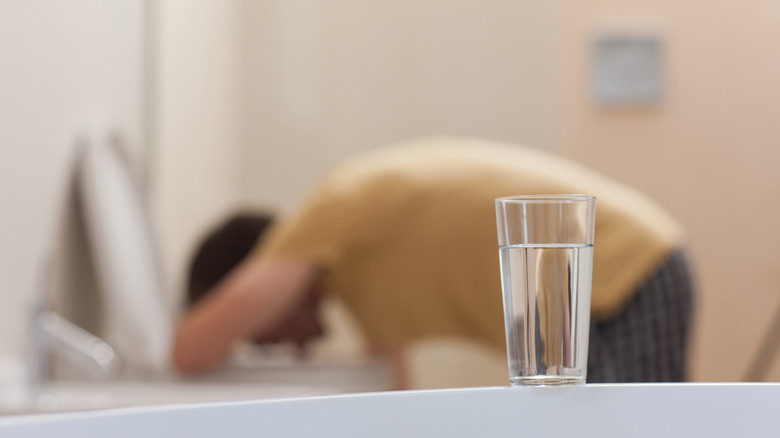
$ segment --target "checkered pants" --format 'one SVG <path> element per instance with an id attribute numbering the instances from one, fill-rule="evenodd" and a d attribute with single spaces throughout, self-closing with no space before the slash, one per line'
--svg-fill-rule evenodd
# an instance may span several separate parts
<path id="1" fill-rule="evenodd" d="M 688 337 L 693 303 L 693 289 L 687 263 L 683 252 L 679 250 L 672 253 L 638 288 L 633 297 L 620 313 L 609 320 L 591 323 L 587 383 L 619 382 L 677 382 L 686 380 L 686 373 Z"/>

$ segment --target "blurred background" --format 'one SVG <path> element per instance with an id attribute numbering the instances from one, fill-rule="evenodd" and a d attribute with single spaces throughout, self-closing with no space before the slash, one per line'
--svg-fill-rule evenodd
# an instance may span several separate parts
<path id="1" fill-rule="evenodd" d="M 285 209 L 323 171 L 345 156 L 391 142 L 426 135 L 465 135 L 525 144 L 566 156 L 646 192 L 679 219 L 686 229 L 699 290 L 690 375 L 694 381 L 741 381 L 756 357 L 780 304 L 780 260 L 774 250 L 780 234 L 774 215 L 780 213 L 780 173 L 776 173 L 780 141 L 780 3 L 772 0 L 729 1 L 693 0 L 682 2 L 582 0 L 577 2 L 529 0 L 333 0 L 158 0 L 0 0 L 0 320 L 0 359 L 25 356 L 27 320 L 56 240 L 58 216 L 76 145 L 83 133 L 101 129 L 126 144 L 159 243 L 172 301 L 180 297 L 186 266 L 199 237 L 217 221 L 241 206 Z M 505 360 L 477 347 L 435 341 L 413 351 L 416 387 L 494 383 L 505 384 Z M 331 309 L 337 335 L 321 348 L 324 354 L 356 354 L 360 337 L 342 310 Z M 780 361 L 773 360 L 765 380 L 780 381 Z M 443 376 L 435 360 L 453 364 Z M 469 379 L 481 372 L 496 379 Z"/>

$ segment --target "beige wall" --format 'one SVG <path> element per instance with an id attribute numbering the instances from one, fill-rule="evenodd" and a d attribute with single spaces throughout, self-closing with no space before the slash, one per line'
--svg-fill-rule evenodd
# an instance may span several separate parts
<path id="1" fill-rule="evenodd" d="M 430 134 L 471 135 L 524 143 L 551 149 L 554 143 L 554 84 L 550 72 L 553 67 L 552 8 L 547 2 L 532 0 L 493 0 L 487 8 L 483 2 L 468 0 L 341 0 L 324 3 L 314 0 L 273 0 L 260 2 L 246 1 L 243 27 L 247 30 L 244 175 L 245 198 L 272 206 L 286 205 L 290 196 L 300 193 L 317 175 L 347 154 L 399 140 Z"/>
<path id="2" fill-rule="evenodd" d="M 153 189 L 152 198 L 156 221 L 159 225 L 168 268 L 176 293 L 180 291 L 185 268 L 194 245 L 206 228 L 236 202 L 239 195 L 239 177 L 241 166 L 243 88 L 241 78 L 244 40 L 240 24 L 243 12 L 240 2 L 207 0 L 164 0 L 155 3 L 156 27 L 154 110 L 156 123 L 155 148 L 150 158 Z"/>
<path id="3" fill-rule="evenodd" d="M 743 2 L 694 0 L 678 2 L 591 0 L 559 3 L 558 17 L 560 90 L 559 125 L 563 153 L 645 191 L 669 209 L 685 225 L 698 276 L 699 296 L 692 369 L 694 379 L 702 381 L 740 380 L 756 352 L 758 342 L 780 302 L 780 259 L 774 249 L 780 241 L 780 227 L 776 227 L 780 192 L 780 173 L 776 170 L 780 155 L 780 54 L 780 3 L 769 0 Z M 665 39 L 666 95 L 661 104 L 654 108 L 627 110 L 607 110 L 596 105 L 589 91 L 590 37 L 593 31 L 606 26 L 650 21 L 659 25 Z M 780 367 L 774 366 L 770 379 L 780 379 Z"/>
<path id="4" fill-rule="evenodd" d="M 65 193 L 65 184 L 78 137 L 92 135 L 95 141 L 112 132 L 119 134 L 136 158 L 144 154 L 145 59 L 143 54 L 145 1 L 131 0 L 109 2 L 4 0 L 0 4 L 0 199 L 2 206 L 0 217 L 0 366 L 0 387 L 7 376 L 3 360 L 27 353 L 32 298 L 41 296 L 44 269 L 52 260 Z"/>
<path id="5" fill-rule="evenodd" d="M 554 143 L 554 85 L 550 72 L 553 66 L 552 11 L 546 3 L 533 0 L 500 0 L 489 9 L 472 0 L 385 0 L 373 2 L 342 0 L 324 3 L 313 0 L 165 0 L 154 3 L 157 16 L 156 84 L 156 149 L 152 157 L 154 205 L 174 279 L 178 285 L 196 239 L 218 218 L 240 205 L 281 209 L 303 192 L 316 176 L 345 155 L 393 141 L 434 134 L 460 134 L 494 138 L 552 148 Z"/>

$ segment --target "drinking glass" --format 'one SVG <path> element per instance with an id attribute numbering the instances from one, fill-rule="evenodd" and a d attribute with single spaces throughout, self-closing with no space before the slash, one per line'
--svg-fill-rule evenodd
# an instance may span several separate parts
<path id="1" fill-rule="evenodd" d="M 536 195 L 503 197 L 495 199 L 509 372 L 511 385 L 551 385 L 584 383 L 586 379 L 589 332 L 595 205 L 595 197 L 586 195 Z"/>

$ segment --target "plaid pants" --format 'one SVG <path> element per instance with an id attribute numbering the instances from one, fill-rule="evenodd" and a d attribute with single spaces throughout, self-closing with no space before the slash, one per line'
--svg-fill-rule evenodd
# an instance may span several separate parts
<path id="1" fill-rule="evenodd" d="M 693 288 L 687 263 L 683 251 L 677 250 L 664 260 L 656 270 L 640 285 L 632 298 L 623 310 L 611 319 L 591 323 L 587 383 L 622 382 L 677 382 L 686 380 L 686 373 L 688 337 L 693 303 Z"/>

